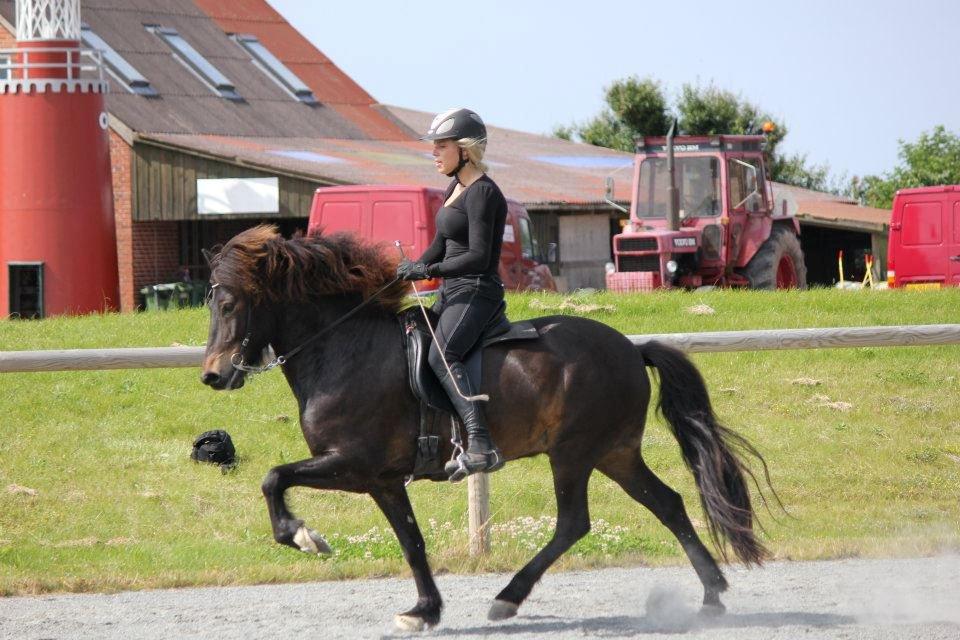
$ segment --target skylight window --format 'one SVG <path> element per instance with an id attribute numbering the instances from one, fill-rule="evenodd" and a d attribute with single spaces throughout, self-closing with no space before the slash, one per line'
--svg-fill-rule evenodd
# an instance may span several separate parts
<path id="1" fill-rule="evenodd" d="M 150 25 L 145 27 L 159 37 L 174 51 L 178 58 L 224 98 L 236 101 L 242 100 L 233 83 L 186 41 L 176 30 L 172 28 Z"/>
<path id="2" fill-rule="evenodd" d="M 307 85 L 277 58 L 260 42 L 256 36 L 244 34 L 238 34 L 233 37 L 253 58 L 265 70 L 284 88 L 300 101 L 312 105 L 318 103 L 313 93 Z"/>
<path id="3" fill-rule="evenodd" d="M 108 44 L 97 35 L 89 26 L 84 24 L 81 29 L 81 37 L 83 44 L 90 48 L 100 50 L 109 70 L 130 92 L 146 96 L 158 96 L 157 91 L 153 88 L 148 80 Z"/>

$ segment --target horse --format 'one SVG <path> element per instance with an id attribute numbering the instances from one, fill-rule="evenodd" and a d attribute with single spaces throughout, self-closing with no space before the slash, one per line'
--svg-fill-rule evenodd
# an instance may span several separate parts
<path id="1" fill-rule="evenodd" d="M 284 491 L 295 486 L 369 494 L 388 520 L 412 572 L 418 596 L 414 607 L 394 617 L 401 630 L 419 631 L 439 624 L 443 602 L 431 573 L 423 539 L 404 485 L 415 461 L 420 405 L 410 389 L 398 310 L 409 304 L 408 285 L 394 278 L 397 260 L 387 257 L 385 246 L 368 243 L 351 234 L 313 235 L 284 239 L 273 226 L 261 225 L 238 234 L 208 258 L 211 267 L 210 324 L 201 381 L 216 390 L 240 389 L 247 374 L 279 365 L 298 403 L 300 424 L 312 457 L 270 469 L 262 484 L 275 542 L 309 553 L 331 552 L 325 540 L 288 510 Z M 556 527 L 551 539 L 495 597 L 487 617 L 498 621 L 514 616 L 551 563 L 589 532 L 588 483 L 594 468 L 610 478 L 655 515 L 678 540 L 704 587 L 702 613 L 715 615 L 725 611 L 719 595 L 729 586 L 721 569 L 693 527 L 680 496 L 657 477 L 643 461 L 641 446 L 651 389 L 647 366 L 657 371 L 660 383 L 658 409 L 678 442 L 686 465 L 693 474 L 710 535 L 722 560 L 727 561 L 726 544 L 745 565 L 760 565 L 769 553 L 754 533 L 755 516 L 745 476 L 752 475 L 746 457 L 763 458 L 744 438 L 721 424 L 713 411 L 705 382 L 694 364 L 680 351 L 655 341 L 637 346 L 618 331 L 592 319 L 563 315 L 534 318 L 538 339 L 485 347 L 481 392 L 490 395 L 485 407 L 492 435 L 508 461 L 545 453 L 549 457 L 557 503 Z M 279 356 L 265 366 L 269 346 Z"/>

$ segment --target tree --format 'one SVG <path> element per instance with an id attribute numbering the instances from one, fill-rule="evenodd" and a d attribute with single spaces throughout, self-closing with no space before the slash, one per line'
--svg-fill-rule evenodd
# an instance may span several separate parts
<path id="1" fill-rule="evenodd" d="M 765 159 L 771 179 L 799 186 L 817 181 L 807 166 L 805 156 L 796 155 L 787 161 L 778 157 L 777 147 L 787 134 L 786 124 L 777 121 L 750 102 L 731 92 L 710 85 L 703 87 L 684 84 L 676 105 L 680 130 L 691 135 L 712 135 L 730 133 L 758 133 L 765 122 L 773 123 L 773 129 L 768 133 L 765 148 Z"/>
<path id="2" fill-rule="evenodd" d="M 585 123 L 556 128 L 553 135 L 569 140 L 576 138 L 586 143 L 630 152 L 634 152 L 636 136 L 661 136 L 666 134 L 670 121 L 670 115 L 661 85 L 658 81 L 651 78 L 640 79 L 633 76 L 616 82 L 605 88 L 606 108 L 597 116 Z"/>
<path id="3" fill-rule="evenodd" d="M 665 135 L 673 118 L 677 118 L 680 132 L 691 135 L 705 135 L 758 132 L 765 121 L 774 122 L 775 128 L 769 135 L 766 147 L 767 163 L 771 179 L 807 188 L 826 189 L 829 182 L 829 167 L 808 165 L 805 155 L 798 154 L 788 157 L 778 157 L 777 146 L 786 136 L 787 128 L 750 102 L 733 93 L 714 86 L 682 85 L 674 110 L 669 107 L 661 83 L 654 79 L 633 76 L 616 82 L 605 88 L 605 107 L 598 116 L 582 124 L 555 127 L 554 136 L 629 152 L 634 152 L 636 137 Z"/>
<path id="4" fill-rule="evenodd" d="M 941 126 L 935 126 L 931 132 L 923 132 L 915 143 L 907 143 L 902 140 L 898 141 L 900 148 L 898 155 L 902 162 L 890 172 L 882 176 L 871 175 L 859 180 L 855 177 L 851 183 L 852 194 L 871 206 L 882 208 L 890 208 L 896 191 L 903 188 L 949 184 L 960 184 L 960 137 Z"/>
<path id="5" fill-rule="evenodd" d="M 808 165 L 806 154 L 797 153 L 789 156 L 783 155 L 776 155 L 772 160 L 770 171 L 772 178 L 779 182 L 817 191 L 837 193 L 841 189 L 831 182 L 829 166 L 825 165 Z"/>
<path id="6" fill-rule="evenodd" d="M 764 120 L 774 121 L 771 117 L 761 113 L 756 106 L 734 94 L 711 85 L 703 87 L 686 84 L 682 86 L 676 107 L 681 130 L 692 135 L 704 135 L 742 133 L 752 133 L 758 130 Z M 777 127 L 773 133 L 778 143 L 786 133 L 782 123 L 776 123 Z"/>

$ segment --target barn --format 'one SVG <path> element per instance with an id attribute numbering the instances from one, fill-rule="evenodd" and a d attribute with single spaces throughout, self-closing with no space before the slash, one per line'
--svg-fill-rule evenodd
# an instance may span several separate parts
<path id="1" fill-rule="evenodd" d="M 156 284 L 188 278 L 201 281 L 207 274 L 201 250 L 220 244 L 245 227 L 262 222 L 274 223 L 287 235 L 305 229 L 312 195 L 318 186 L 342 184 L 404 184 L 443 186 L 446 180 L 435 173 L 428 157 L 429 147 L 416 139 L 433 114 L 380 104 L 262 0 L 158 0 L 147 3 L 101 0 L 82 2 L 82 45 L 102 51 L 110 86 L 106 98 L 119 283 L 119 309 L 132 310 L 145 306 L 141 290 Z M 562 289 L 602 286 L 612 237 L 625 216 L 604 201 L 606 176 L 617 173 L 614 201 L 628 202 L 630 154 L 492 126 L 489 133 L 488 157 L 492 175 L 507 195 L 527 206 L 539 244 L 558 243 L 557 262 L 551 266 Z M 785 187 L 798 208 L 807 249 L 819 262 L 833 244 L 876 248 L 883 231 L 880 212 L 863 221 L 864 209 L 821 194 Z M 14 46 L 15 0 L 0 0 L 0 51 Z M 812 282 L 830 283 L 831 273 L 811 269 Z"/>

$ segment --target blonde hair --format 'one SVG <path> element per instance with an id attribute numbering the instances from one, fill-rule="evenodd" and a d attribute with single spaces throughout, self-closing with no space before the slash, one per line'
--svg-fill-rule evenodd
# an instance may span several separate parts
<path id="1" fill-rule="evenodd" d="M 487 164 L 483 162 L 486 144 L 486 139 L 466 138 L 456 140 L 456 144 L 466 152 L 467 158 L 474 165 L 482 172 L 486 173 L 489 170 Z"/>

